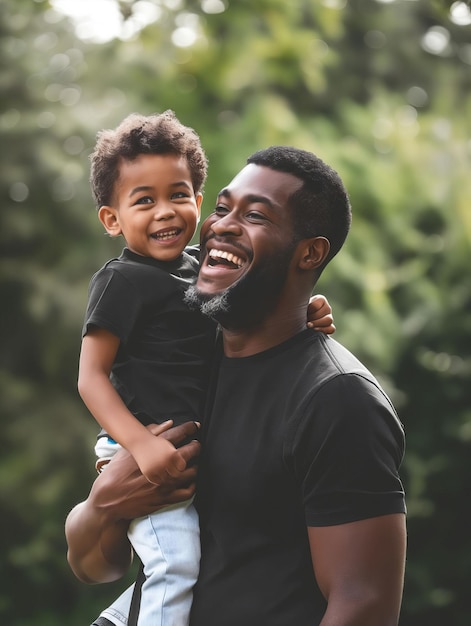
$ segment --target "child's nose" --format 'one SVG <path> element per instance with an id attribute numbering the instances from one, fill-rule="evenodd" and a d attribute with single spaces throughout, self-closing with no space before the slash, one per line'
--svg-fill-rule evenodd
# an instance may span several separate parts
<path id="1" fill-rule="evenodd" d="M 163 220 L 168 219 L 173 217 L 177 214 L 174 209 L 170 204 L 163 203 L 156 205 L 154 213 L 154 219 L 158 221 L 159 220 Z"/>

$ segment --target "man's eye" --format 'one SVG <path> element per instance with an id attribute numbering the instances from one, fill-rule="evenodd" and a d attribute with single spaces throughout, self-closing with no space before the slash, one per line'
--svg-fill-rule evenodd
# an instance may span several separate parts
<path id="1" fill-rule="evenodd" d="M 214 210 L 214 213 L 218 215 L 224 215 L 228 213 L 229 211 L 230 210 L 226 207 L 221 205 L 217 205 Z"/>
<path id="2" fill-rule="evenodd" d="M 249 211 L 251 212 L 247 213 L 247 218 L 251 220 L 264 221 L 268 220 L 267 219 L 265 215 L 259 212 L 255 211 Z"/>

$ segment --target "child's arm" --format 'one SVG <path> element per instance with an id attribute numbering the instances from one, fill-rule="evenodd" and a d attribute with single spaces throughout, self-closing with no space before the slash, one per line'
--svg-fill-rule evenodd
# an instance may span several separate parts
<path id="1" fill-rule="evenodd" d="M 81 397 L 92 414 L 105 431 L 132 454 L 141 471 L 149 481 L 159 485 L 168 475 L 175 476 L 186 468 L 186 463 L 174 446 L 164 439 L 154 437 L 146 427 L 140 423 L 127 408 L 109 379 L 112 365 L 116 356 L 120 341 L 118 337 L 104 329 L 92 327 L 83 339 L 80 357 L 78 387 Z"/>
<path id="2" fill-rule="evenodd" d="M 307 311 L 307 325 L 308 327 L 326 334 L 332 334 L 335 332 L 336 328 L 333 321 L 332 309 L 324 295 L 314 295 L 310 300 Z"/>

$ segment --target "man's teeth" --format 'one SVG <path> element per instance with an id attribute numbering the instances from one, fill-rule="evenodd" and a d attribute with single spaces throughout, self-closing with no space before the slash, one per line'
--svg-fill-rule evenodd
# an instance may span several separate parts
<path id="1" fill-rule="evenodd" d="M 158 232 L 153 234 L 152 237 L 161 240 L 170 239 L 174 237 L 178 234 L 178 232 L 175 228 L 175 230 L 163 232 L 164 233 L 158 233 Z"/>
<path id="2" fill-rule="evenodd" d="M 243 267 L 244 262 L 242 259 L 231 253 L 224 251 L 218 250 L 213 248 L 209 252 L 209 256 L 214 259 L 223 259 L 235 265 L 239 268 Z"/>

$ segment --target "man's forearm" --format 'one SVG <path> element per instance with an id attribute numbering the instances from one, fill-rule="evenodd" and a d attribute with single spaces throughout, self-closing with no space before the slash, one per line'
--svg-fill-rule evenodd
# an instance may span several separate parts
<path id="1" fill-rule="evenodd" d="M 67 558 L 71 568 L 76 576 L 83 582 L 91 584 L 114 581 L 122 577 L 129 567 L 132 560 L 132 551 L 127 536 L 127 530 L 128 524 L 124 521 L 115 522 L 105 519 L 103 513 L 95 509 L 90 502 L 86 501 L 79 504 L 72 510 L 67 518 L 65 528 L 66 536 L 69 547 Z"/>
<path id="2" fill-rule="evenodd" d="M 66 536 L 69 547 L 68 556 L 69 563 L 76 576 L 85 583 L 109 582 L 120 578 L 127 570 L 132 560 L 132 550 L 127 537 L 128 526 L 131 520 L 150 514 L 166 506 L 187 500 L 194 495 L 196 474 L 196 467 L 194 463 L 199 453 L 200 445 L 195 440 L 180 446 L 182 441 L 195 436 L 199 426 L 191 421 L 176 427 L 170 429 L 171 423 L 149 427 L 154 434 L 167 438 L 172 444 L 178 446 L 180 453 L 188 466 L 178 477 L 169 476 L 166 482 L 156 486 L 143 477 L 135 461 L 126 450 L 121 449 L 94 482 L 88 499 L 75 507 L 69 514 L 66 521 Z"/>

